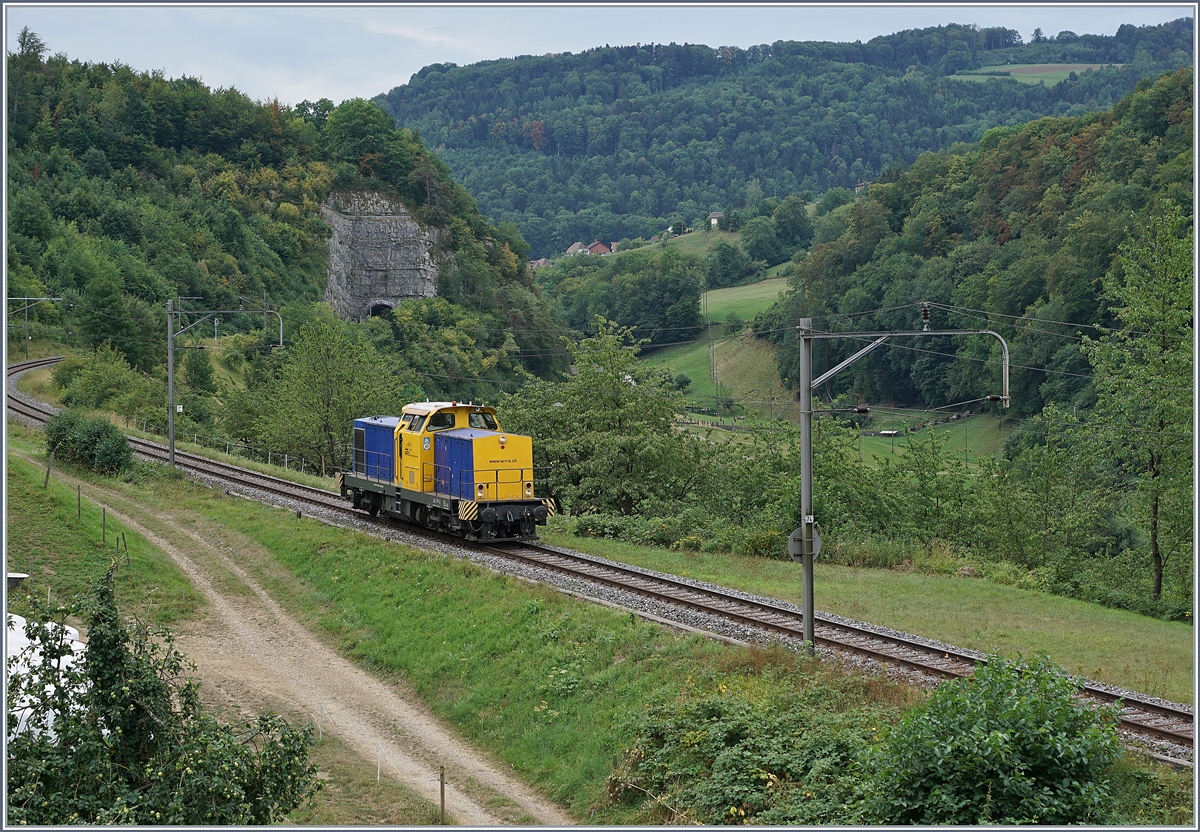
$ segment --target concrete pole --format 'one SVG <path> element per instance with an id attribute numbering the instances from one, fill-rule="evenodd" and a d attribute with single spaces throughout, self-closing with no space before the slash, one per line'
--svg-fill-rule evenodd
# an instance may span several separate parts
<path id="1" fill-rule="evenodd" d="M 799 322 L 800 352 L 800 418 L 802 451 L 801 462 L 801 493 L 802 539 L 801 543 L 803 628 L 807 651 L 812 655 L 815 649 L 814 620 L 815 615 L 813 563 L 812 468 L 812 318 L 802 318 Z"/>
<path id="2" fill-rule="evenodd" d="M 25 325 L 25 360 L 28 361 L 29 357 L 29 304 L 27 303 L 24 311 Z"/>
<path id="3" fill-rule="evenodd" d="M 174 333 L 173 300 L 169 298 L 167 302 L 168 380 L 168 428 L 169 450 L 169 462 L 173 468 L 175 464 L 174 421 L 175 410 L 174 399 L 174 349 L 173 345 Z"/>

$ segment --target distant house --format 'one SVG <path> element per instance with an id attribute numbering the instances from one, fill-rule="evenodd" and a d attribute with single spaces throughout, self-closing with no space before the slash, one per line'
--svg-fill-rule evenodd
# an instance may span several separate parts
<path id="1" fill-rule="evenodd" d="M 856 183 L 854 190 L 856 195 L 860 194 L 864 190 L 866 189 L 873 183 L 869 181 L 864 181 L 862 182 Z"/>
<path id="2" fill-rule="evenodd" d="M 534 261 L 530 261 L 530 267 L 535 269 L 552 265 L 551 264 L 551 260 L 547 258 L 541 258 Z"/>
<path id="3" fill-rule="evenodd" d="M 715 211 L 709 214 L 710 227 L 717 227 L 720 221 L 723 217 L 723 212 L 719 211 Z"/>
<path id="4" fill-rule="evenodd" d="M 611 253 L 611 249 L 602 242 L 597 241 L 590 244 L 587 248 L 587 252 L 590 254 L 602 255 Z"/>
<path id="5" fill-rule="evenodd" d="M 574 242 L 566 251 L 566 255 L 583 254 L 588 252 L 586 247 L 580 242 Z"/>

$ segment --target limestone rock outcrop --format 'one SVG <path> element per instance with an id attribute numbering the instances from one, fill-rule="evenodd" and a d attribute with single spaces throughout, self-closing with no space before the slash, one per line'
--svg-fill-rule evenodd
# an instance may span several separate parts
<path id="1" fill-rule="evenodd" d="M 438 229 L 422 227 L 401 203 L 376 192 L 349 192 L 332 194 L 320 208 L 321 217 L 333 230 L 329 243 L 328 280 L 325 297 L 340 317 L 350 321 L 359 321 L 408 299 L 437 296 L 438 265 L 433 254 L 438 240 Z"/>

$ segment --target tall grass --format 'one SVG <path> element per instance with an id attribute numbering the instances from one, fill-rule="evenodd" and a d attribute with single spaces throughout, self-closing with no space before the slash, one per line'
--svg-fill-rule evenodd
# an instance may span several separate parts
<path id="1" fill-rule="evenodd" d="M 162 625 L 193 615 L 203 600 L 167 555 L 118 521 L 100 505 L 61 484 L 54 476 L 44 489 L 45 471 L 9 454 L 6 484 L 8 503 L 6 560 L 8 571 L 28 572 L 30 576 L 8 595 L 8 611 L 24 615 L 32 597 L 64 602 L 89 593 L 93 583 L 103 576 L 108 565 L 115 560 L 121 564 L 117 600 L 121 609 Z"/>

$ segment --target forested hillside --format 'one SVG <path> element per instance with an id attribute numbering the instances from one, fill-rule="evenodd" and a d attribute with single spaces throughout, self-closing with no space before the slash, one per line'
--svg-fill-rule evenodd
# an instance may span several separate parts
<path id="1" fill-rule="evenodd" d="M 8 101 L 9 297 L 63 297 L 66 303 L 40 304 L 31 314 L 66 340 L 94 345 L 108 341 L 137 368 L 149 371 L 165 362 L 165 300 L 179 296 L 190 297 L 189 308 L 246 309 L 320 300 L 324 288 L 327 229 L 317 207 L 335 189 L 377 189 L 400 197 L 424 223 L 445 228 L 438 291 L 454 309 L 422 313 L 431 329 L 464 315 L 475 320 L 474 361 L 513 367 L 522 364 L 537 372 L 556 365 L 557 336 L 522 266 L 529 249 L 514 227 L 494 227 L 481 216 L 472 199 L 411 131 L 400 129 L 375 105 L 357 98 L 335 107 L 328 100 L 288 107 L 274 101 L 257 104 L 233 88 L 212 90 L 194 78 L 166 79 L 160 72 L 140 72 L 121 64 L 86 64 L 58 55 L 45 59 L 46 44 L 26 30 L 18 53 L 10 55 Z M 431 374 L 417 381 L 432 392 L 443 387 L 432 375 L 462 375 L 461 369 L 420 355 L 408 357 Z M 243 331 L 262 315 L 226 317 L 227 331 Z M 449 349 L 434 331 L 421 346 L 434 356 Z M 284 315 L 289 337 L 300 318 Z"/>
<path id="2" fill-rule="evenodd" d="M 30 333 L 34 340 L 94 350 L 87 359 L 65 361 L 56 377 L 68 405 L 113 410 L 129 420 L 165 428 L 167 299 L 177 299 L 182 310 L 230 310 L 177 338 L 176 401 L 185 405 L 176 427 L 221 446 L 231 441 L 338 464 L 353 416 L 384 411 L 419 397 L 488 399 L 533 373 L 552 374 L 566 365 L 560 326 L 545 307 L 525 265 L 529 248 L 513 225 L 492 226 L 435 154 L 370 101 L 255 103 L 235 89 L 210 89 L 194 78 L 172 79 L 119 64 L 88 64 L 53 55 L 36 34 L 25 30 L 8 62 L 8 298 L 58 298 L 30 302 Z M 441 229 L 433 259 L 439 264 L 438 297 L 412 301 L 362 324 L 340 322 L 320 302 L 325 285 L 328 229 L 317 209 L 336 190 L 382 191 L 404 203 L 421 223 Z M 273 349 L 279 331 L 265 325 L 264 307 L 282 313 L 284 349 Z M 9 334 L 24 340 L 24 327 L 11 327 L 26 301 L 9 301 Z M 340 390 L 337 406 L 316 407 L 315 389 Z M 182 328 L 203 319 L 183 314 L 175 323 Z"/>
<path id="3" fill-rule="evenodd" d="M 754 320 L 755 333 L 775 343 L 782 379 L 796 388 L 796 324 L 812 316 L 817 329 L 850 332 L 919 329 L 928 302 L 931 328 L 994 329 L 1012 346 L 1011 409 L 984 400 L 1001 392 L 999 347 L 992 338 L 974 336 L 894 338 L 821 387 L 813 463 L 815 511 L 832 560 L 855 565 L 897 567 L 930 558 L 947 574 L 974 574 L 1167 617 L 1188 619 L 1191 589 L 1193 261 L 1192 198 L 1193 72 L 1189 67 L 1144 83 L 1109 111 L 989 130 L 978 144 L 921 156 L 908 169 L 895 169 L 856 200 L 849 193 L 821 202 L 812 247 L 796 249 L 784 297 Z M 799 524 L 798 435 L 786 421 L 749 426 L 727 443 L 682 432 L 668 417 L 683 407 L 678 382 L 660 368 L 634 359 L 632 340 L 662 339 L 663 323 L 649 315 L 668 292 L 654 294 L 649 265 L 674 250 L 656 246 L 618 256 L 566 258 L 537 277 L 575 325 L 601 304 L 633 332 L 602 325 L 573 351 L 580 374 L 562 384 L 532 383 L 504 403 L 504 418 L 533 435 L 544 464 L 554 464 L 551 485 L 578 519 L 574 533 L 691 549 L 780 556 L 789 531 Z M 1010 433 L 1001 455 L 980 458 L 975 469 L 936 427 L 905 435 L 900 456 L 873 460 L 856 426 L 829 409 L 862 403 L 881 409 L 1001 414 Z M 874 339 L 817 342 L 814 374 L 824 371 Z M 623 304 L 603 294 L 604 280 L 641 300 Z M 780 225 L 783 204 L 751 221 Z M 694 259 L 691 297 L 697 297 L 702 262 Z M 715 249 L 708 262 L 710 285 L 719 264 Z"/>
<path id="4" fill-rule="evenodd" d="M 832 241 L 816 243 L 795 267 L 789 290 L 774 309 L 759 316 L 755 328 L 777 340 L 781 378 L 795 380 L 799 355 L 789 326 L 800 316 L 818 317 L 822 328 L 865 330 L 910 329 L 920 324 L 918 301 L 933 303 L 931 318 L 936 327 L 991 328 L 1006 336 L 1012 348 L 1012 406 L 1015 416 L 1035 415 L 1047 404 L 1089 406 L 1095 396 L 1080 336 L 1097 337 L 1098 326 L 1114 326 L 1114 314 L 1103 298 L 1101 282 L 1121 244 L 1169 199 L 1190 216 L 1193 190 L 1193 70 L 1183 69 L 1141 86 L 1109 112 L 1039 120 L 1022 127 L 994 128 L 977 145 L 920 157 L 909 169 L 884 177 L 859 201 L 838 208 L 845 232 Z M 963 337 L 904 342 L 908 348 L 878 350 L 832 381 L 829 394 L 851 391 L 867 401 L 938 407 L 996 392 L 997 366 L 981 373 L 978 363 L 994 348 L 984 339 Z M 861 347 L 849 341 L 820 344 L 815 360 L 823 369 Z"/>
<path id="5" fill-rule="evenodd" d="M 677 219 L 691 226 L 711 211 L 741 204 L 753 179 L 765 195 L 783 198 L 802 189 L 817 192 L 872 180 L 894 164 L 911 163 L 919 154 L 979 140 L 987 129 L 999 125 L 1016 126 L 1045 115 L 1078 115 L 1112 106 L 1140 80 L 1192 62 L 1192 22 L 1186 18 L 1158 27 L 1123 26 L 1115 36 L 1076 35 L 1068 31 L 1023 46 L 1014 30 L 954 25 L 902 32 L 854 44 L 781 41 L 748 49 L 683 44 L 623 46 L 469 65 L 437 64 L 425 68 L 404 85 L 378 97 L 402 126 L 415 129 L 442 157 L 492 220 L 516 223 L 538 257 L 558 255 L 572 243 L 650 236 Z M 1080 73 L 1053 87 L 1022 84 L 1010 77 L 972 82 L 951 77 L 957 70 L 1047 60 L 1114 65 Z"/>

